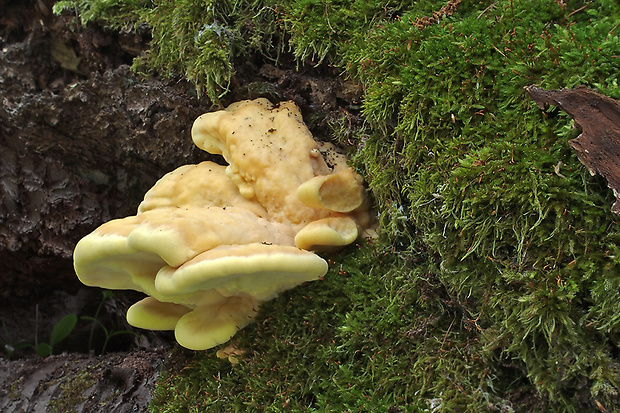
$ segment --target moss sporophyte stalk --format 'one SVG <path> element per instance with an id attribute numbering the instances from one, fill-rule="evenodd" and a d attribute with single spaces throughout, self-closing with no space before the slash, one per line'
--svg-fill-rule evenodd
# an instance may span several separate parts
<path id="1" fill-rule="evenodd" d="M 579 134 L 570 117 L 555 107 L 540 110 L 523 89 L 532 84 L 546 90 L 586 86 L 612 99 L 619 99 L 620 6 L 616 0 L 460 1 L 321 1 L 185 2 L 60 2 L 78 10 L 83 21 L 99 19 L 117 28 L 143 23 L 150 24 L 154 39 L 149 52 L 136 63 L 143 69 L 190 79 L 216 101 L 246 57 L 278 63 L 282 54 L 292 53 L 300 67 L 335 67 L 364 90 L 361 109 L 366 123 L 352 132 L 333 123 L 335 139 L 352 143 L 351 162 L 366 182 L 380 218 L 380 239 L 328 258 L 334 262 L 324 280 L 287 293 L 262 306 L 262 318 L 233 338 L 232 346 L 246 350 L 235 367 L 213 356 L 197 356 L 182 373 L 170 372 L 157 391 L 152 411 L 210 410 L 327 411 L 618 411 L 620 378 L 618 364 L 620 231 L 610 206 L 615 199 L 602 178 L 590 175 L 567 143 Z M 199 45 L 194 40 L 203 28 L 210 28 Z M 434 14 L 451 4 L 450 13 Z"/>

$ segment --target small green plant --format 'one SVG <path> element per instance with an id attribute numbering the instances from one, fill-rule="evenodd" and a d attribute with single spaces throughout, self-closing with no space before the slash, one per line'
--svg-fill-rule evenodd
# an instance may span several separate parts
<path id="1" fill-rule="evenodd" d="M 73 331 L 77 323 L 78 317 L 74 314 L 67 314 L 60 319 L 53 327 L 50 336 L 49 342 L 39 342 L 38 338 L 38 334 L 35 334 L 34 343 L 29 341 L 24 340 L 16 342 L 13 342 L 5 322 L 2 322 L 2 328 L 4 335 L 4 340 L 3 348 L 8 357 L 11 358 L 20 350 L 32 349 L 39 357 L 48 357 L 54 353 L 54 347 L 66 339 L 69 334 Z M 38 306 L 35 314 L 38 321 Z"/>
<path id="2" fill-rule="evenodd" d="M 11 359 L 16 352 L 23 349 L 27 348 L 32 347 L 31 343 L 21 340 L 23 341 L 14 342 L 3 319 L 2 324 L 3 337 L 2 339 L 3 343 L 2 347 L 8 358 Z"/>
<path id="3" fill-rule="evenodd" d="M 113 330 L 109 328 L 102 322 L 101 317 L 104 303 L 113 296 L 113 291 L 104 290 L 102 294 L 102 298 L 98 306 L 94 316 L 79 316 L 75 314 L 67 314 L 55 323 L 50 334 L 49 341 L 39 341 L 38 328 L 39 311 L 37 305 L 35 311 L 35 329 L 36 333 L 33 341 L 24 340 L 15 342 L 11 337 L 9 330 L 4 321 L 2 321 L 2 348 L 8 358 L 12 358 L 19 350 L 29 350 L 34 351 L 39 357 L 47 357 L 53 354 L 58 349 L 58 345 L 68 337 L 76 328 L 78 321 L 82 320 L 91 323 L 88 339 L 88 351 L 97 351 L 101 354 L 105 353 L 108 347 L 110 340 L 117 336 L 126 335 L 130 335 L 139 336 L 134 332 L 126 330 Z M 104 336 L 103 343 L 100 348 L 95 341 L 95 334 L 98 328 L 102 331 Z M 75 337 L 76 340 L 84 340 L 84 337 Z"/>
<path id="4" fill-rule="evenodd" d="M 79 318 L 74 314 L 67 314 L 60 319 L 54 326 L 51 333 L 49 343 L 43 342 L 34 344 L 35 353 L 41 357 L 47 357 L 53 354 L 54 347 L 65 339 L 74 329 Z"/>
<path id="5" fill-rule="evenodd" d="M 105 353 L 110 340 L 114 337 L 127 334 L 130 335 L 138 336 L 137 333 L 127 330 L 111 330 L 106 327 L 99 318 L 105 301 L 112 297 L 114 293 L 109 290 L 104 290 L 102 293 L 102 298 L 96 311 L 94 317 L 88 316 L 82 316 L 81 319 L 92 323 L 89 336 L 88 349 L 94 352 L 95 348 L 94 338 L 95 336 L 95 330 L 99 327 L 103 332 L 105 337 L 101 349 L 100 353 L 103 354 Z"/>

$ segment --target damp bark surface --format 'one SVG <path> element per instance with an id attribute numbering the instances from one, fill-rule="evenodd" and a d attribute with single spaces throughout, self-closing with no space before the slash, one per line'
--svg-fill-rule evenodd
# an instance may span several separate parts
<path id="1" fill-rule="evenodd" d="M 135 351 L 131 352 L 114 353 L 103 356 L 92 356 L 85 354 L 67 354 L 38 359 L 36 363 L 29 359 L 10 361 L 0 364 L 0 410 L 6 413 L 51 412 L 102 412 L 121 413 L 147 410 L 148 403 L 151 399 L 155 382 L 167 357 L 165 351 Z"/>

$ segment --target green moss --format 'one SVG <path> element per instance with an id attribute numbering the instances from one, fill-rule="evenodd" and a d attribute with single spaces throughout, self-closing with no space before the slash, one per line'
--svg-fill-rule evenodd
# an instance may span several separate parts
<path id="1" fill-rule="evenodd" d="M 20 386 L 24 380 L 23 377 L 20 377 L 10 385 L 8 389 L 7 396 L 11 401 L 18 400 L 20 399 L 21 394 L 20 390 Z"/>
<path id="2" fill-rule="evenodd" d="M 169 372 L 161 381 L 166 384 L 157 388 L 151 408 L 152 412 L 198 412 L 263 411 L 268 412 L 353 411 L 422 411 L 440 402 L 447 408 L 483 411 L 489 406 L 502 406 L 508 403 L 491 393 L 492 373 L 486 370 L 486 357 L 475 335 L 463 328 L 461 311 L 445 296 L 439 296 L 429 282 L 389 254 L 380 253 L 371 245 L 352 247 L 336 257 L 326 278 L 294 290 L 262 306 L 260 319 L 233 338 L 232 345 L 247 351 L 237 366 L 216 358 L 213 352 L 198 356 L 180 372 Z M 376 272 L 377 264 L 392 268 L 388 273 Z"/>
<path id="3" fill-rule="evenodd" d="M 617 333 L 617 287 L 618 261 L 614 252 L 620 244 L 619 229 L 610 211 L 613 197 L 599 178 L 590 177 L 569 148 L 568 140 L 577 136 L 568 117 L 551 108 L 546 114 L 537 108 L 522 90 L 525 85 L 538 84 L 545 88 L 572 87 L 584 83 L 618 99 L 620 95 L 615 78 L 620 67 L 615 51 L 620 50 L 620 39 L 612 33 L 620 12 L 615 2 L 600 2 L 575 13 L 578 3 L 534 2 L 505 2 L 485 11 L 482 6 L 422 30 L 411 29 L 411 18 L 405 18 L 367 36 L 373 44 L 351 49 L 350 66 L 367 85 L 365 112 L 368 119 L 381 125 L 398 118 L 396 129 L 388 138 L 382 133 L 369 140 L 359 162 L 367 169 L 370 183 L 389 222 L 401 221 L 404 208 L 408 223 L 386 234 L 388 238 L 410 234 L 408 251 L 424 248 L 432 258 L 436 272 L 451 295 L 477 316 L 485 346 L 501 360 L 522 362 L 532 383 L 543 395 L 563 408 L 575 408 L 579 403 L 575 396 L 583 385 L 601 390 L 590 396 L 607 407 L 617 404 L 615 340 Z M 376 153 L 391 153 L 397 154 L 387 166 Z M 591 374 L 599 368 L 609 373 L 606 378 Z M 374 65 L 357 64 L 362 56 Z M 401 209 L 394 214 L 395 203 Z"/>
<path id="4" fill-rule="evenodd" d="M 58 389 L 58 393 L 54 399 L 50 401 L 47 411 L 51 413 L 64 413 L 76 411 L 77 407 L 88 399 L 87 398 L 84 393 L 96 383 L 96 379 L 90 371 L 86 370 L 85 371 L 77 375 L 70 380 L 61 379 L 62 383 Z"/>
<path id="5" fill-rule="evenodd" d="M 143 55 L 134 60 L 133 69 L 140 72 L 169 77 L 183 77 L 195 84 L 200 94 L 204 91 L 214 103 L 227 91 L 234 72 L 233 60 L 245 58 L 256 53 L 276 59 L 283 46 L 277 35 L 276 9 L 259 1 L 223 1 L 201 0 L 163 1 L 146 1 L 102 0 L 98 1 L 64 0 L 54 5 L 54 13 L 77 11 L 83 24 L 97 21 L 112 27 L 129 30 L 139 27 L 149 27 L 152 35 L 151 48 Z"/>
<path id="6" fill-rule="evenodd" d="M 287 39 L 299 64 L 331 64 L 364 87 L 363 111 L 367 124 L 355 132 L 334 121 L 334 133 L 358 146 L 352 160 L 366 178 L 380 214 L 381 242 L 332 257 L 332 270 L 324 281 L 301 287 L 263 306 L 262 319 L 236 336 L 234 344 L 249 351 L 238 366 L 199 353 L 185 370 L 169 372 L 156 391 L 152 411 L 397 411 L 571 411 L 618 410 L 620 314 L 620 228 L 610 210 L 614 197 L 601 178 L 590 176 L 567 144 L 578 135 L 569 117 L 555 108 L 540 110 L 522 89 L 532 83 L 545 88 L 564 88 L 584 84 L 619 100 L 620 6 L 617 1 L 543 0 L 461 1 L 453 14 L 422 28 L 415 22 L 446 5 L 445 1 L 390 2 L 331 0 L 206 2 L 187 0 L 176 2 L 74 2 L 88 19 L 96 17 L 115 25 L 143 22 L 153 27 L 153 48 L 140 61 L 156 72 L 186 76 L 215 98 L 225 90 L 239 55 L 276 59 Z"/>

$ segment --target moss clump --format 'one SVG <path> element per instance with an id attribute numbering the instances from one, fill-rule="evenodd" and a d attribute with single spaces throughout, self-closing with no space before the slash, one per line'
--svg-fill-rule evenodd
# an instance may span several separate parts
<path id="1" fill-rule="evenodd" d="M 490 407 L 508 406 L 509 402 L 492 393 L 493 373 L 486 367 L 489 361 L 474 331 L 464 329 L 464 314 L 429 278 L 389 254 L 381 254 L 372 244 L 352 248 L 338 255 L 325 279 L 291 291 L 262 307 L 261 318 L 254 324 L 238 333 L 232 341 L 234 347 L 247 350 L 236 365 L 211 355 L 199 355 L 179 372 L 169 372 L 162 379 L 151 405 L 152 412 L 206 411 L 215 412 L 245 411 L 286 412 L 331 411 L 424 411 L 432 406 L 442 406 L 447 409 L 483 411 Z"/>
<path id="2" fill-rule="evenodd" d="M 201 94 L 203 90 L 211 100 L 216 101 L 227 91 L 234 72 L 233 60 L 246 58 L 255 53 L 276 58 L 283 46 L 277 34 L 276 9 L 260 2 L 244 1 L 183 0 L 178 1 L 104 0 L 97 1 L 65 0 L 55 4 L 54 13 L 77 11 L 83 25 L 96 21 L 118 29 L 131 30 L 141 26 L 150 28 L 152 36 L 151 47 L 146 53 L 135 60 L 132 68 L 140 72 L 170 77 L 183 77 L 195 84 Z"/>
<path id="3" fill-rule="evenodd" d="M 619 228 L 610 212 L 613 197 L 599 178 L 591 178 L 568 147 L 568 140 L 577 136 L 568 117 L 556 110 L 540 111 L 526 96 L 522 87 L 533 83 L 545 88 L 573 87 L 583 83 L 615 98 L 620 98 L 616 77 L 619 70 L 620 39 L 613 32 L 620 13 L 617 2 L 598 2 L 580 10 L 582 3 L 538 2 L 496 2 L 491 9 L 475 3 L 463 3 L 461 11 L 439 24 L 419 30 L 411 27 L 414 13 L 366 35 L 366 43 L 346 50 L 349 69 L 366 84 L 365 117 L 379 129 L 398 119 L 390 137 L 375 132 L 358 158 L 368 174 L 386 221 L 402 223 L 385 235 L 390 239 L 411 236 L 402 248 L 412 255 L 422 248 L 432 257 L 429 261 L 444 286 L 474 322 L 484 346 L 502 363 L 522 362 L 527 376 L 541 394 L 562 409 L 577 408 L 583 387 L 590 389 L 588 405 L 616 406 L 619 380 L 616 353 L 618 326 L 618 266 Z"/>
<path id="4" fill-rule="evenodd" d="M 248 351 L 237 367 L 202 354 L 181 373 L 171 372 L 158 389 L 153 412 L 256 410 L 271 411 L 417 411 L 535 411 L 618 410 L 620 378 L 618 343 L 620 328 L 620 229 L 609 209 L 614 197 L 600 178 L 590 176 L 567 145 L 578 134 L 568 116 L 553 108 L 541 112 L 522 90 L 533 83 L 547 89 L 585 85 L 620 100 L 617 77 L 620 72 L 620 5 L 614 0 L 460 1 L 400 1 L 304 0 L 208 3 L 189 1 L 148 3 L 75 2 L 86 16 L 102 18 L 114 24 L 144 22 L 152 26 L 154 41 L 150 57 L 140 60 L 156 71 L 186 75 L 215 97 L 226 88 L 237 55 L 276 56 L 286 38 L 299 61 L 336 65 L 364 87 L 363 112 L 367 121 L 365 128 L 345 138 L 359 144 L 354 163 L 365 175 L 376 200 L 381 222 L 381 243 L 331 258 L 335 269 L 324 280 L 292 292 L 263 307 L 264 319 L 243 333 L 234 344 Z M 199 48 L 195 40 L 202 28 L 212 29 L 215 21 L 220 29 Z M 450 2 L 452 15 L 428 20 Z M 193 3 L 200 12 L 181 13 Z M 114 5 L 87 15 L 102 5 Z"/>

